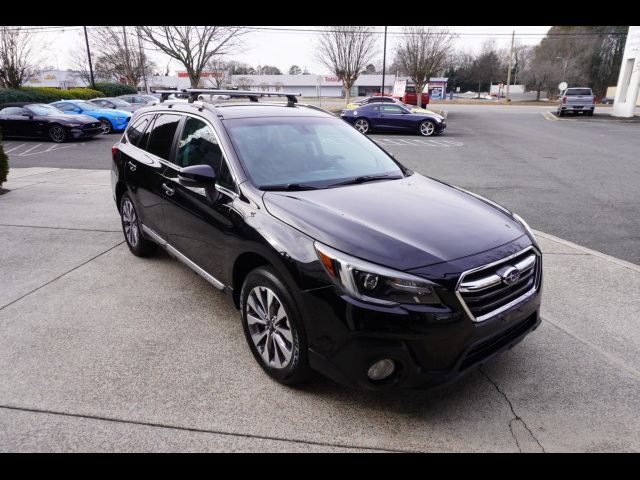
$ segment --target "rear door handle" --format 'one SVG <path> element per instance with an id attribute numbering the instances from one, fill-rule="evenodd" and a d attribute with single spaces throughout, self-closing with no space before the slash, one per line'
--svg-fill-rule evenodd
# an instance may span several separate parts
<path id="1" fill-rule="evenodd" d="M 137 167 L 137 166 L 130 161 L 128 162 L 128 166 L 131 172 L 136 171 Z"/>
<path id="2" fill-rule="evenodd" d="M 175 192 L 175 190 L 171 188 L 165 183 L 163 183 L 162 186 L 167 196 L 173 196 Z"/>

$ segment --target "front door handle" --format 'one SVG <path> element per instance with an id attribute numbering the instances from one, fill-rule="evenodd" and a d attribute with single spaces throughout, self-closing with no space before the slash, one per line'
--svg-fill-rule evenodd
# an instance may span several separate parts
<path id="1" fill-rule="evenodd" d="M 167 196 L 173 196 L 175 192 L 175 190 L 171 188 L 165 183 L 163 183 L 162 186 Z"/>
<path id="2" fill-rule="evenodd" d="M 128 163 L 129 170 L 133 172 L 136 171 L 137 167 L 135 164 L 130 161 Z"/>

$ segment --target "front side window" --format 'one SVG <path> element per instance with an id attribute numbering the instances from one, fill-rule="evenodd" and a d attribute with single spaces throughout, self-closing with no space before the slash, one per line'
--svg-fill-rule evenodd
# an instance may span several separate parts
<path id="1" fill-rule="evenodd" d="M 185 122 L 178 146 L 175 162 L 178 166 L 183 167 L 205 164 L 211 166 L 215 173 L 218 184 L 230 189 L 234 189 L 234 184 L 228 167 L 224 159 L 222 151 L 214 134 L 211 128 L 203 121 L 193 117 L 188 117 Z"/>
<path id="2" fill-rule="evenodd" d="M 171 149 L 176 131 L 181 117 L 179 115 L 171 114 L 160 114 L 156 119 L 149 137 L 149 140 L 147 146 L 147 151 L 165 160 L 169 160 Z"/>
<path id="3" fill-rule="evenodd" d="M 231 119 L 223 121 L 240 159 L 253 183 L 259 187 L 272 187 L 276 185 L 302 184 L 316 188 L 322 188 L 361 176 L 386 175 L 392 177 L 403 177 L 404 173 L 398 164 L 377 145 L 348 124 L 338 119 L 310 117 L 272 117 L 268 118 Z"/>
<path id="4" fill-rule="evenodd" d="M 73 112 L 79 109 L 72 104 L 64 102 L 63 103 L 53 104 L 53 106 L 59 109 L 64 112 Z"/>
<path id="5" fill-rule="evenodd" d="M 77 107 L 83 110 L 89 111 L 93 111 L 98 110 L 100 109 L 95 105 L 89 102 L 81 101 L 77 101 L 79 102 L 76 102 Z"/>

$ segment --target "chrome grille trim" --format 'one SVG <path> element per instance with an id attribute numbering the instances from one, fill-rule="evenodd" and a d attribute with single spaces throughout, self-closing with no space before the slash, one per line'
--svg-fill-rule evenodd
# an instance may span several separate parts
<path id="1" fill-rule="evenodd" d="M 483 266 L 468 270 L 462 273 L 457 284 L 455 293 L 460 303 L 465 311 L 472 321 L 477 322 L 482 322 L 499 314 L 526 300 L 537 292 L 540 286 L 541 274 L 541 252 L 532 245 L 514 254 L 499 260 Z M 472 313 L 462 294 L 465 293 L 477 293 L 500 284 L 502 281 L 501 277 L 494 273 L 478 279 L 464 282 L 465 277 L 474 273 L 480 272 L 502 264 L 508 264 L 509 260 L 523 255 L 530 250 L 533 253 L 514 264 L 521 272 L 525 274 L 523 277 L 530 277 L 532 272 L 534 276 L 534 282 L 532 288 L 516 298 L 494 310 L 477 317 Z M 533 268 L 533 272 L 528 271 Z"/>

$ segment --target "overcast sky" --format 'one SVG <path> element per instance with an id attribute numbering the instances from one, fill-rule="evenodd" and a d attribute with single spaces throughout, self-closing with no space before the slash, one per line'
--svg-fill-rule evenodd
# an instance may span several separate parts
<path id="1" fill-rule="evenodd" d="M 243 46 L 233 58 L 251 65 L 273 65 L 279 68 L 283 73 L 287 73 L 290 66 L 295 63 L 302 68 L 307 67 L 311 73 L 329 73 L 314 57 L 314 53 L 318 35 L 312 32 L 297 32 L 292 29 L 306 29 L 317 30 L 322 27 L 306 26 L 286 26 L 284 27 L 263 27 L 287 29 L 290 31 L 252 31 L 245 36 Z M 516 42 L 524 44 L 537 44 L 543 37 L 551 26 L 448 26 L 449 31 L 461 35 L 456 40 L 456 47 L 461 50 L 478 51 L 484 42 L 493 39 L 499 48 L 510 46 L 512 30 L 516 32 Z M 47 47 L 42 56 L 42 63 L 60 69 L 73 68 L 72 52 L 84 49 L 84 35 L 81 27 L 69 27 L 64 30 L 38 34 L 41 39 L 46 41 Z M 387 61 L 391 60 L 402 29 L 400 26 L 388 26 Z M 160 70 L 164 71 L 168 62 L 171 74 L 182 69 L 178 63 L 159 53 L 154 52 L 151 56 Z M 382 65 L 383 35 L 378 35 L 378 54 L 372 63 Z M 385 27 L 373 27 L 376 31 L 383 32 Z"/>

